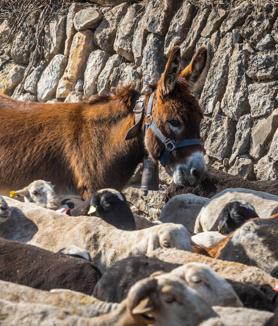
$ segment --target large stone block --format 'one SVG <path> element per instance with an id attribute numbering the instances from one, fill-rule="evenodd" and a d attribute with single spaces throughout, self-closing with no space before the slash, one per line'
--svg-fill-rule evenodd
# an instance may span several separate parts
<path id="1" fill-rule="evenodd" d="M 77 80 L 83 75 L 88 57 L 93 47 L 93 33 L 89 30 L 79 32 L 75 34 L 72 44 L 69 56 L 68 63 L 63 76 L 59 82 L 56 95 L 58 99 L 66 98 L 67 96 L 73 89 Z"/>
<path id="2" fill-rule="evenodd" d="M 200 102 L 203 108 L 205 114 L 211 114 L 215 109 L 216 104 L 221 101 L 222 97 L 225 92 L 228 79 L 229 63 L 230 58 L 232 53 L 233 46 L 232 41 L 232 34 L 228 33 L 221 41 L 219 45 L 218 49 L 213 58 L 211 62 L 210 67 L 203 90 Z"/>
<path id="3" fill-rule="evenodd" d="M 251 116 L 255 118 L 262 117 L 272 113 L 274 109 L 278 107 L 278 82 L 273 82 L 269 83 L 256 83 L 248 85 L 248 98 L 250 106 Z"/>
<path id="4" fill-rule="evenodd" d="M 139 19 L 143 16 L 143 6 L 138 4 L 134 4 L 128 8 L 127 13 L 121 21 L 119 26 L 117 30 L 116 38 L 114 44 L 114 50 L 120 55 L 129 61 L 134 61 L 132 50 L 132 41 L 134 33 L 134 30 L 137 24 Z"/>
<path id="5" fill-rule="evenodd" d="M 122 62 L 123 60 L 124 59 L 117 54 L 114 54 L 116 55 L 111 56 L 106 63 L 104 68 L 100 74 L 98 78 L 97 86 L 97 90 L 100 95 L 103 94 L 104 94 L 110 90 L 111 84 L 110 77 L 114 69 L 118 67 Z"/>
<path id="6" fill-rule="evenodd" d="M 53 58 L 47 67 L 46 67 L 41 76 L 37 86 L 37 96 L 39 101 L 48 101 L 54 98 L 55 98 L 57 86 L 66 66 L 67 60 L 65 56 L 61 54 L 59 54 L 53 57 Z"/>
<path id="7" fill-rule="evenodd" d="M 246 114 L 241 117 L 238 122 L 236 126 L 236 131 L 234 145 L 233 144 L 232 154 L 230 158 L 230 164 L 232 164 L 236 158 L 238 156 L 242 154 L 247 154 L 249 150 L 250 144 L 251 129 L 252 125 L 252 120 L 250 114 Z"/>
<path id="8" fill-rule="evenodd" d="M 258 162 L 255 167 L 255 172 L 258 180 L 278 180 L 278 129 L 277 129 L 272 140 L 269 150 L 268 154 L 265 156 L 260 160 Z"/>
<path id="9" fill-rule="evenodd" d="M 249 66 L 247 72 L 248 76 L 252 79 L 256 81 L 267 81 L 276 80 L 278 77 L 278 53 L 275 52 L 271 53 L 266 52 L 268 53 L 258 53 L 250 56 L 249 62 Z"/>
<path id="10" fill-rule="evenodd" d="M 254 175 L 253 162 L 248 156 L 243 156 L 241 157 L 237 157 L 232 167 L 228 170 L 229 174 L 242 177 L 242 178 L 247 179 L 253 179 Z"/>
<path id="11" fill-rule="evenodd" d="M 245 73 L 247 62 L 247 52 L 243 50 L 241 46 L 237 45 L 234 49 L 232 56 L 230 57 L 228 79 L 226 90 L 221 103 L 221 108 L 224 113 L 231 118 L 238 121 L 241 116 L 249 112 L 248 93 L 247 82 L 246 78 Z"/>
<path id="12" fill-rule="evenodd" d="M 77 12 L 74 17 L 74 26 L 77 31 L 80 31 L 88 29 L 93 29 L 97 27 L 103 16 L 101 12 L 96 8 L 92 7 L 88 7 Z"/>
<path id="13" fill-rule="evenodd" d="M 163 54 L 164 43 L 164 39 L 158 35 L 153 34 L 149 34 L 147 38 L 147 42 L 143 52 L 142 66 L 143 80 L 143 88 L 156 84 L 159 79 L 164 67 L 165 61 Z"/>
<path id="14" fill-rule="evenodd" d="M 113 8 L 104 14 L 104 17 L 102 21 L 95 31 L 94 34 L 94 38 L 96 43 L 100 48 L 101 49 L 110 53 L 114 53 L 114 43 L 118 26 L 122 18 L 125 14 L 126 13 L 128 8 L 128 4 L 127 3 L 123 3 Z"/>
<path id="15" fill-rule="evenodd" d="M 214 33 L 220 29 L 221 24 L 227 15 L 228 13 L 224 9 L 218 8 L 220 9 L 213 8 L 210 13 L 207 20 L 207 23 L 201 34 L 202 37 L 209 37 Z"/>
<path id="16" fill-rule="evenodd" d="M 41 64 L 32 70 L 32 71 L 26 78 L 24 84 L 24 90 L 34 95 L 38 94 L 37 93 L 37 85 L 40 78 L 44 69 L 44 64 Z"/>
<path id="17" fill-rule="evenodd" d="M 175 45 L 179 44 L 186 38 L 194 17 L 196 13 L 196 7 L 186 1 L 184 1 L 182 5 L 175 15 L 171 21 L 170 26 L 165 38 L 165 43 L 164 54 L 167 55 L 170 49 Z"/>
<path id="18" fill-rule="evenodd" d="M 45 28 L 44 51 L 46 60 L 49 62 L 56 54 L 62 54 L 64 51 L 64 47 L 66 36 L 66 16 L 57 16 L 49 22 L 50 23 L 45 26 Z"/>
<path id="19" fill-rule="evenodd" d="M 105 52 L 101 50 L 96 50 L 91 53 L 88 59 L 85 72 L 84 75 L 84 95 L 87 97 L 97 93 L 97 83 L 98 77 L 105 65 L 109 57 L 109 55 Z"/>
<path id="20" fill-rule="evenodd" d="M 235 122 L 228 117 L 224 116 L 220 114 L 218 114 L 213 117 L 209 133 L 205 143 L 206 154 L 221 161 L 225 158 L 228 158 L 231 154 L 234 140 L 235 128 Z"/>
<path id="21" fill-rule="evenodd" d="M 142 61 L 142 56 L 144 47 L 146 43 L 146 39 L 148 33 L 146 29 L 146 18 L 147 20 L 146 14 L 144 14 L 141 19 L 140 19 L 134 32 L 134 34 L 132 42 L 132 50 L 135 63 L 135 64 L 140 65 Z"/>
<path id="22" fill-rule="evenodd" d="M 180 46 L 181 50 L 181 56 L 187 61 L 191 60 L 192 55 L 194 51 L 194 49 L 200 37 L 202 31 L 206 24 L 208 16 L 210 11 L 207 9 L 201 9 L 203 10 L 199 10 L 197 14 L 194 18 L 194 24 L 192 24 L 190 29 L 184 41 Z"/>
<path id="23" fill-rule="evenodd" d="M 174 1 L 170 0 L 149 0 L 146 9 L 147 22 L 146 20 L 146 29 L 151 33 L 153 33 L 161 35 L 165 35 L 168 29 L 173 12 L 174 6 Z"/>
<path id="24" fill-rule="evenodd" d="M 15 89 L 21 82 L 24 76 L 25 68 L 25 67 L 11 63 L 7 63 L 4 67 L 0 73 L 0 92 L 4 93 L 5 94 L 11 95 L 12 93 Z"/>
<path id="25" fill-rule="evenodd" d="M 256 126 L 252 129 L 251 146 L 250 154 L 251 154 L 253 158 L 258 159 L 264 155 L 266 154 L 268 147 L 267 145 L 269 144 L 275 132 L 278 128 L 278 109 L 277 109 L 273 111 L 273 113 L 267 118 L 263 119 L 258 122 Z"/>

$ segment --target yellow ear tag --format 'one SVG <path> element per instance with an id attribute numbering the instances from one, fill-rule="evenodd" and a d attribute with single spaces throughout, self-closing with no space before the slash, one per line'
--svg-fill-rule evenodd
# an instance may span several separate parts
<path id="1" fill-rule="evenodd" d="M 11 198 L 15 198 L 17 195 L 16 191 L 10 191 L 9 195 Z"/>
<path id="2" fill-rule="evenodd" d="M 91 205 L 88 212 L 89 215 L 94 214 L 96 211 L 96 207 L 92 205 Z"/>

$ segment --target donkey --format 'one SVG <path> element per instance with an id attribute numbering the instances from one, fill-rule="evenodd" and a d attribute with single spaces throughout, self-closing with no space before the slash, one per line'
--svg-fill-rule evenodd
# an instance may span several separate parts
<path id="1" fill-rule="evenodd" d="M 191 185 L 199 182 L 206 170 L 203 147 L 200 140 L 200 123 L 203 116 L 198 102 L 192 93 L 193 89 L 203 77 L 207 60 L 207 48 L 200 48 L 188 66 L 180 71 L 180 55 L 178 47 L 174 47 L 170 53 L 163 72 L 152 94 L 141 95 L 131 87 L 119 88 L 115 94 L 103 97 L 95 97 L 87 102 L 77 103 L 23 103 L 0 96 L 0 184 L 3 191 L 20 188 L 37 179 L 47 180 L 58 186 L 56 190 L 82 194 L 83 199 L 88 199 L 93 191 L 103 188 L 123 189 L 135 170 L 146 154 L 154 161 L 160 160 L 165 166 L 176 184 L 184 184 L 187 180 Z"/>

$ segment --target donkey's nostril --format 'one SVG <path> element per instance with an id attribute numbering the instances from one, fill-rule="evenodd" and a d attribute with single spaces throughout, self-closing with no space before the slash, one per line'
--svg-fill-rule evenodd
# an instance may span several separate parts
<path id="1" fill-rule="evenodd" d="M 190 173 L 191 175 L 197 179 L 199 179 L 201 177 L 201 173 L 195 168 L 191 168 Z"/>

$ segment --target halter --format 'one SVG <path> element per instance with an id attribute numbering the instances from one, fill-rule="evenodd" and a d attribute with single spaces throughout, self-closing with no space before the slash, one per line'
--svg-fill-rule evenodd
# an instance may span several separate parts
<path id="1" fill-rule="evenodd" d="M 148 103 L 146 117 L 147 115 L 147 121 L 150 121 L 150 123 L 147 122 L 145 125 L 145 131 L 144 131 L 146 134 L 147 129 L 150 128 L 158 139 L 161 141 L 164 146 L 164 148 L 159 158 L 160 163 L 164 166 L 168 164 L 170 160 L 173 151 L 188 147 L 199 145 L 202 145 L 201 139 L 197 138 L 191 138 L 187 139 L 187 138 L 177 142 L 174 139 L 168 138 L 164 135 L 158 127 L 155 121 L 153 121 L 152 117 L 152 113 L 154 97 L 154 92 L 153 92 L 150 97 Z"/>

